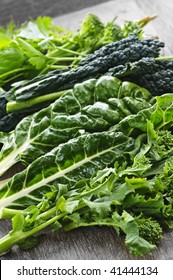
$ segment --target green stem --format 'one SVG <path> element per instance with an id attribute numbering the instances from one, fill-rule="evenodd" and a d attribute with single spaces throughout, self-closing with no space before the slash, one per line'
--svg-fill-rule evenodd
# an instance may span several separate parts
<path id="1" fill-rule="evenodd" d="M 0 240 L 0 255 L 9 251 L 14 245 L 18 244 L 23 241 L 30 236 L 31 236 L 38 232 L 47 227 L 56 221 L 62 218 L 65 214 L 63 213 L 60 214 L 52 218 L 38 226 L 30 230 L 25 232 L 21 231 L 18 231 L 14 233 L 12 232 L 8 234 L 1 239 Z"/>
<path id="2" fill-rule="evenodd" d="M 0 75 L 0 80 L 5 78 L 9 76 L 10 75 L 14 75 L 16 73 L 22 72 L 28 69 L 26 68 L 17 68 L 19 69 L 14 69 L 5 73 Z"/>
<path id="3" fill-rule="evenodd" d="M 53 70 L 58 69 L 63 69 L 67 68 L 67 65 L 49 65 L 49 69 L 55 69 Z"/>
<path id="4" fill-rule="evenodd" d="M 46 55 L 46 56 L 57 55 L 58 53 L 61 49 L 61 48 L 65 49 L 63 51 L 65 50 L 66 52 L 70 50 L 73 50 L 76 44 L 70 41 L 69 43 L 69 41 L 67 42 L 63 45 L 59 46 L 55 45 L 53 50 L 48 52 Z M 59 42 L 58 43 L 59 45 Z"/>
<path id="5" fill-rule="evenodd" d="M 53 54 L 53 56 L 58 53 L 58 50 L 61 50 L 68 53 L 80 56 L 86 57 L 86 55 L 76 51 L 62 47 L 55 47 L 58 48 L 54 51 L 52 51 L 52 52 L 47 54 L 46 56 L 49 58 L 53 57 L 52 56 Z"/>
<path id="6" fill-rule="evenodd" d="M 82 222 L 78 225 L 72 222 L 67 224 L 67 225 L 64 226 L 64 230 L 67 231 L 69 231 L 80 227 L 84 227 L 97 226 L 109 226 L 114 227 L 115 225 L 115 223 L 113 222 L 103 222 L 99 221 L 101 222 L 92 222 L 88 223 Z"/>
<path id="7" fill-rule="evenodd" d="M 17 102 L 15 101 L 11 101 L 7 103 L 7 105 L 6 109 L 8 113 L 11 112 L 16 112 L 24 110 L 33 106 L 47 101 L 51 101 L 55 100 L 64 94 L 64 93 L 68 91 L 67 90 L 56 92 L 49 94 L 48 94 L 41 96 L 30 99 L 26 101 Z"/>
<path id="8" fill-rule="evenodd" d="M 61 214 L 56 215 L 57 207 L 58 206 L 55 206 L 42 213 L 37 216 L 37 220 L 43 220 L 43 223 L 38 226 L 27 231 L 20 231 L 14 232 L 12 231 L 0 240 L 0 255 L 10 250 L 14 245 L 18 244 L 23 241 L 30 236 L 31 236 L 47 227 L 52 224 L 56 221 L 59 220 L 65 216 L 69 214 L 65 212 L 59 213 Z M 25 216 L 28 216 L 27 209 L 23 211 L 19 210 L 15 210 L 6 208 L 4 208 L 1 213 L 1 218 L 5 218 L 9 219 L 13 218 L 16 214 L 22 214 Z M 81 205 L 74 210 L 77 211 L 84 207 Z"/>
<path id="9" fill-rule="evenodd" d="M 81 60 L 81 57 L 52 57 L 49 59 L 56 61 L 56 62 L 61 61 L 67 62 L 70 61 L 77 60 Z"/>
<path id="10" fill-rule="evenodd" d="M 17 79 L 23 75 L 22 71 L 21 73 L 18 74 L 14 76 L 12 76 L 4 81 L 5 83 L 6 84 L 12 82 L 12 81 Z"/>
<path id="11" fill-rule="evenodd" d="M 42 213 L 38 216 L 38 219 L 47 219 L 51 217 L 55 212 L 56 214 L 57 207 L 55 206 L 46 211 Z"/>
<path id="12" fill-rule="evenodd" d="M 173 60 L 173 56 L 164 56 L 162 57 L 157 57 L 156 60 Z"/>
<path id="13" fill-rule="evenodd" d="M 26 216 L 31 213 L 27 211 L 27 209 L 24 210 L 18 209 L 3 208 L 0 213 L 0 219 L 11 219 L 16 215 L 20 213 L 21 214 L 22 212 L 22 215 Z M 37 219 L 44 219 L 44 220 L 49 218 L 53 216 L 56 212 L 56 208 L 58 207 L 55 206 L 38 215 Z"/>
<path id="14" fill-rule="evenodd" d="M 1 212 L 0 213 L 0 219 L 12 219 L 16 214 L 21 213 L 21 210 L 12 209 L 8 208 L 3 208 Z"/>

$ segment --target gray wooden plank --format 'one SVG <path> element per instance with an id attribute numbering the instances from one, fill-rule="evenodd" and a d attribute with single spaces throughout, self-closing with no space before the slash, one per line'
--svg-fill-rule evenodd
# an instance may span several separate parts
<path id="1" fill-rule="evenodd" d="M 30 18 L 34 18 L 40 15 L 51 16 L 51 17 L 64 14 L 67 13 L 78 10 L 104 2 L 108 1 L 110 0 L 87 0 L 83 1 L 79 0 L 65 0 L 67 1 L 61 0 L 49 0 L 51 1 L 43 0 L 15 0 L 17 1 L 9 0 L 1 0 L 1 6 L 0 8 L 1 12 L 0 21 L 0 25 L 6 25 L 11 19 L 15 20 L 15 22 L 21 23 L 24 21 L 28 20 Z"/>
<path id="2" fill-rule="evenodd" d="M 65 232 L 62 230 L 56 233 L 52 234 L 48 228 L 40 234 L 40 244 L 35 247 L 35 248 L 27 250 L 20 250 L 16 245 L 12 251 L 5 255 L 1 256 L 1 260 L 20 260 L 35 259 L 33 260 L 42 259 L 49 260 L 62 259 L 75 260 L 79 259 L 88 260 L 120 260 L 124 259 L 135 260 L 135 259 L 142 260 L 155 260 L 159 259 L 166 260 L 170 259 L 173 260 L 173 232 L 169 232 L 165 233 L 163 238 L 156 251 L 146 256 L 142 257 L 134 257 L 129 254 L 127 249 L 124 245 L 124 236 L 117 236 L 116 232 L 112 228 L 102 227 L 90 227 L 86 228 L 82 228 L 74 230 L 69 232 Z M 10 224 L 6 221 L 1 221 L 1 235 L 5 234 L 5 230 L 10 229 Z"/>

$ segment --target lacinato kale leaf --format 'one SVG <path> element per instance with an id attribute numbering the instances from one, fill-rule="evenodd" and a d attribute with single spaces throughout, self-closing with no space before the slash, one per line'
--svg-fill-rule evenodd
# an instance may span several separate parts
<path id="1" fill-rule="evenodd" d="M 12 21 L 5 27 L 0 27 L 0 52 L 2 59 L 0 61 L 0 85 L 6 89 L 10 87 L 13 82 L 24 80 L 29 80 L 36 76 L 46 73 L 56 69 L 66 69 L 70 66 L 75 66 L 87 54 L 107 44 L 127 37 L 131 34 L 137 34 L 140 39 L 143 32 L 143 26 L 142 22 L 148 22 L 153 19 L 151 18 L 147 21 L 144 19 L 138 22 L 130 22 L 129 24 L 130 28 L 127 28 L 127 24 L 126 22 L 121 26 L 111 21 L 105 24 L 96 15 L 89 13 L 82 21 L 76 31 L 68 30 L 60 26 L 54 25 L 52 18 L 45 16 L 40 16 L 35 19 L 31 19 L 19 25 Z"/>
<path id="2" fill-rule="evenodd" d="M 127 38 L 120 40 L 121 41 L 111 43 L 105 46 L 94 52 L 94 54 L 88 55 L 86 58 L 82 59 L 78 67 L 69 71 L 52 75 L 51 73 L 50 77 L 42 75 L 39 81 L 32 80 L 25 84 L 17 87 L 12 88 L 7 97 L 10 100 L 23 101 L 42 95 L 51 93 L 70 88 L 77 82 L 81 82 L 85 80 L 90 78 L 94 78 L 105 73 L 112 67 L 129 62 L 136 61 L 144 57 L 155 57 L 159 56 L 160 50 L 164 45 L 163 43 L 153 39 L 139 40 L 137 36 L 132 35 Z"/>
<path id="3" fill-rule="evenodd" d="M 14 129 L 19 121 L 25 116 L 40 110 L 41 109 L 46 107 L 61 96 L 65 90 L 70 89 L 75 85 L 91 78 L 97 78 L 108 72 L 110 68 L 131 62 L 137 61 L 143 58 L 158 57 L 160 49 L 165 45 L 157 40 L 148 39 L 144 40 L 139 40 L 137 36 L 132 35 L 117 42 L 111 43 L 94 52 L 92 55 L 88 55 L 85 59 L 82 59 L 78 67 L 64 71 L 53 71 L 43 75 L 37 76 L 29 81 L 26 81 L 14 84 L 10 89 L 10 90 L 3 93 L 0 98 L 1 115 L 0 126 L 0 131 L 8 132 Z M 37 56 L 38 68 L 44 59 L 40 53 L 36 50 L 34 55 L 28 46 L 28 42 L 23 42 L 23 39 L 17 39 L 24 45 L 32 60 L 33 56 Z M 11 122 L 12 118 L 15 121 Z"/>
<path id="4" fill-rule="evenodd" d="M 141 60 L 131 63 L 123 64 L 119 66 L 117 66 L 111 69 L 109 69 L 108 74 L 112 75 L 119 78 L 123 80 L 130 81 L 136 83 L 145 88 L 149 90 L 152 95 L 163 95 L 161 94 L 172 92 L 173 82 L 172 83 L 173 69 L 173 61 L 172 57 L 160 57 L 155 59 L 155 58 L 148 57 L 146 58 L 142 58 Z"/>

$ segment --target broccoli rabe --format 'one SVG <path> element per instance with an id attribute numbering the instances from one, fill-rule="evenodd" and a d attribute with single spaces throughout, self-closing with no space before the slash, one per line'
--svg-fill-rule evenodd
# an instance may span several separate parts
<path id="1" fill-rule="evenodd" d="M 142 40 L 144 31 L 143 28 L 147 23 L 155 18 L 156 17 L 150 17 L 142 19 L 139 21 L 125 21 L 123 25 L 121 25 L 115 22 L 117 18 L 116 16 L 112 21 L 107 22 L 106 24 L 102 22 L 100 18 L 94 14 L 90 13 L 89 13 L 85 19 L 82 22 L 77 36 L 79 45 L 80 45 L 82 52 L 83 50 L 87 53 L 90 53 L 99 48 L 112 42 L 115 42 L 127 37 L 130 35 L 135 34 L 140 40 L 141 38 Z"/>
<path id="2" fill-rule="evenodd" d="M 147 217 L 139 216 L 134 218 L 138 226 L 139 232 L 139 236 L 146 240 L 150 243 L 156 245 L 159 243 L 160 239 L 162 239 L 162 232 L 163 232 L 161 227 L 159 223 L 155 220 L 150 217 Z"/>
<path id="3" fill-rule="evenodd" d="M 96 48 L 95 46 L 99 40 L 103 37 L 104 33 L 104 25 L 99 18 L 95 15 L 90 13 L 83 21 L 80 27 L 78 37 L 78 41 L 81 48 L 85 50 L 86 54 L 87 53 L 93 52 Z"/>

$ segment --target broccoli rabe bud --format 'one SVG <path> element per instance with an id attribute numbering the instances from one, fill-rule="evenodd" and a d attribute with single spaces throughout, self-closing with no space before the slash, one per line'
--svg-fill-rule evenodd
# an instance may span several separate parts
<path id="1" fill-rule="evenodd" d="M 147 218 L 139 216 L 135 218 L 135 220 L 138 226 L 139 232 L 140 237 L 141 237 L 146 240 L 150 243 L 156 245 L 159 243 L 160 239 L 162 239 L 162 229 L 159 223 L 155 220 L 151 218 Z"/>
<path id="2" fill-rule="evenodd" d="M 85 37 L 89 36 L 93 36 L 92 40 L 93 38 L 94 40 L 94 36 L 100 36 L 100 39 L 104 32 L 104 25 L 100 19 L 95 15 L 91 13 L 89 13 L 85 19 L 83 21 L 80 27 L 80 31 L 79 29 L 80 35 L 81 35 Z"/>

